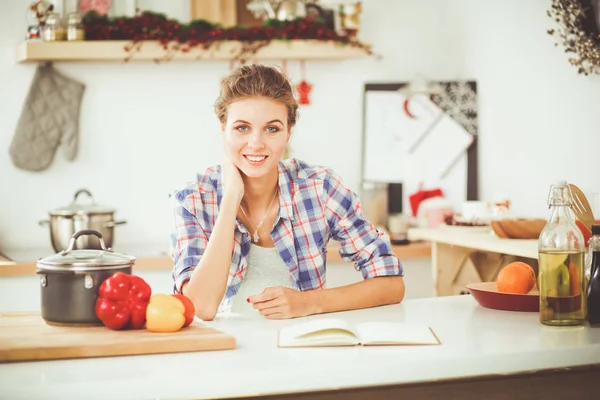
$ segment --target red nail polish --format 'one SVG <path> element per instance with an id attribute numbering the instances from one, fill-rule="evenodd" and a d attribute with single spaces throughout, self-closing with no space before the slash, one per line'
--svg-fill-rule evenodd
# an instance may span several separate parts
<path id="1" fill-rule="evenodd" d="M 248 297 L 246 300 L 249 304 L 250 300 Z"/>

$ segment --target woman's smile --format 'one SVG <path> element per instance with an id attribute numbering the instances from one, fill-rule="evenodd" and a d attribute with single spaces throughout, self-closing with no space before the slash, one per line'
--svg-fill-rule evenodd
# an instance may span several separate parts
<path id="1" fill-rule="evenodd" d="M 250 165 L 258 167 L 263 165 L 266 161 L 268 157 L 269 156 L 263 155 L 244 155 L 244 157 Z"/>

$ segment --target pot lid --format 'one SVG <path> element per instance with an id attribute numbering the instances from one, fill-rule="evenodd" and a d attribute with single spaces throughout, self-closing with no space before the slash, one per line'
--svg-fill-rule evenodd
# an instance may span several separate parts
<path id="1" fill-rule="evenodd" d="M 116 212 L 115 209 L 97 204 L 89 190 L 85 189 L 81 189 L 75 193 L 73 201 L 68 205 L 48 211 L 51 216 L 69 216 L 79 214 L 103 214 Z M 78 199 L 81 194 L 86 194 L 90 200 L 86 202 L 78 202 Z"/>
<path id="2" fill-rule="evenodd" d="M 51 267 L 60 267 L 60 269 L 102 269 L 103 267 L 124 266 L 131 265 L 135 262 L 135 257 L 115 252 L 111 250 L 79 249 L 68 252 L 64 251 L 38 260 L 38 265 L 41 268 L 54 269 Z"/>
<path id="3" fill-rule="evenodd" d="M 134 263 L 135 257 L 116 252 L 110 249 L 107 249 L 101 236 L 98 232 L 89 230 L 83 230 L 74 234 L 70 241 L 68 248 L 58 253 L 39 259 L 37 263 L 39 268 L 43 269 L 60 270 L 86 270 L 109 269 L 116 266 L 128 266 Z M 80 235 L 91 234 L 99 236 L 102 249 L 73 249 L 76 240 Z"/>

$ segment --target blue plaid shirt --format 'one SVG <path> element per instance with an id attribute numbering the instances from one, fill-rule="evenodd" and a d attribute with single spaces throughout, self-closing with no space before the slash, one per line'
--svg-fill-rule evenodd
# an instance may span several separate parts
<path id="1" fill-rule="evenodd" d="M 322 288 L 326 280 L 326 257 L 328 240 L 333 239 L 341 243 L 339 253 L 343 260 L 352 262 L 365 279 L 380 276 L 403 276 L 403 271 L 400 261 L 393 253 L 388 236 L 383 232 L 378 231 L 364 216 L 358 197 L 342 184 L 339 177 L 326 168 L 308 165 L 296 159 L 291 159 L 279 162 L 279 212 L 270 235 L 282 259 L 289 270 L 293 286 L 298 290 L 305 291 Z M 199 264 L 216 221 L 223 193 L 220 165 L 206 170 L 204 174 L 198 174 L 196 181 L 173 193 L 175 230 L 171 235 L 171 256 L 174 262 L 173 275 L 175 292 L 180 293 L 183 284 L 189 280 L 195 267 Z M 251 240 L 249 230 L 237 219 L 227 286 L 219 311 L 224 311 L 228 309 L 245 276 Z"/>

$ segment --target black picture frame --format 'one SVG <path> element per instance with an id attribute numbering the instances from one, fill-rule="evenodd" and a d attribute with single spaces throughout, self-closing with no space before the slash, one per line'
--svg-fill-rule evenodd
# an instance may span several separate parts
<path id="1" fill-rule="evenodd" d="M 478 152 L 478 132 L 473 136 L 473 140 L 467 151 L 467 165 L 466 200 L 472 201 L 479 200 L 479 187 L 478 182 L 479 174 L 478 161 L 479 157 Z M 371 91 L 388 91 L 395 92 L 407 85 L 409 82 L 403 82 L 399 83 L 367 83 L 364 85 L 363 98 L 362 123 L 362 141 L 361 146 L 362 150 L 361 157 L 361 182 L 364 182 L 366 138 L 366 133 L 367 117 L 366 113 L 367 103 L 367 93 Z M 477 83 L 473 81 L 467 82 L 477 94 Z M 437 81 L 436 83 L 443 85 L 453 83 L 450 81 Z"/>

